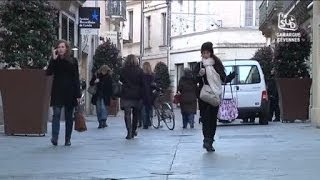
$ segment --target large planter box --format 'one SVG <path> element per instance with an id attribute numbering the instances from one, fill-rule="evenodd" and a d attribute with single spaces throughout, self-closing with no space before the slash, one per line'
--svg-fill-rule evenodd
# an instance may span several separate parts
<path id="1" fill-rule="evenodd" d="M 279 96 L 280 115 L 282 120 L 282 122 L 293 122 L 296 120 L 301 120 L 303 121 L 308 120 L 309 116 L 310 92 L 310 89 L 312 81 L 311 79 L 307 78 L 302 79 L 294 78 L 278 78 L 276 80 Z"/>
<path id="2" fill-rule="evenodd" d="M 0 88 L 2 96 L 3 103 L 4 125 L 5 134 L 10 135 L 16 135 L 20 134 L 31 135 L 36 135 L 34 134 L 42 135 L 47 132 L 48 111 L 49 109 L 50 97 L 52 82 L 52 77 L 46 75 L 44 70 L 37 70 L 27 69 L 25 70 L 0 70 Z"/>

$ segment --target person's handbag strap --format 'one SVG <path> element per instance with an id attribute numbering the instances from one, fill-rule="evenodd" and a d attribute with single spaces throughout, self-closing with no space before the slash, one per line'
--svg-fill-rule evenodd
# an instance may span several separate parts
<path id="1" fill-rule="evenodd" d="M 231 82 L 229 83 L 226 83 L 224 86 L 222 99 L 224 99 L 225 95 L 225 86 L 228 84 L 229 84 L 231 92 L 232 100 L 234 97 L 233 96 L 233 92 Z"/>

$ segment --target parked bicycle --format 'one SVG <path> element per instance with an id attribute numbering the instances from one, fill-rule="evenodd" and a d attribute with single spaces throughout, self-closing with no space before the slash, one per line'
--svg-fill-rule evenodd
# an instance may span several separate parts
<path id="1" fill-rule="evenodd" d="M 155 88 L 153 91 L 153 95 L 155 96 L 155 100 L 153 106 L 152 116 L 151 120 L 152 122 L 152 126 L 156 129 L 157 129 L 162 126 L 161 123 L 162 121 L 166 125 L 169 130 L 173 130 L 175 126 L 175 118 L 172 106 L 167 102 L 164 99 L 164 93 L 162 89 L 160 88 Z"/>

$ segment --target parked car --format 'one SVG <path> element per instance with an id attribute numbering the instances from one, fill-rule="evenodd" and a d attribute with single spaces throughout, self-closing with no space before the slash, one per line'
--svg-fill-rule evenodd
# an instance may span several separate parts
<path id="1" fill-rule="evenodd" d="M 231 87 L 229 84 L 223 86 L 225 89 L 225 98 L 231 98 L 232 94 L 236 102 L 238 107 L 239 113 L 238 119 L 243 119 L 245 123 L 249 120 L 254 123 L 255 118 L 259 118 L 259 123 L 264 125 L 268 124 L 269 104 L 267 90 L 263 72 L 261 67 L 259 63 L 255 60 L 224 60 L 223 65 L 225 66 L 226 74 L 228 74 L 234 70 L 237 74 L 231 83 Z"/>

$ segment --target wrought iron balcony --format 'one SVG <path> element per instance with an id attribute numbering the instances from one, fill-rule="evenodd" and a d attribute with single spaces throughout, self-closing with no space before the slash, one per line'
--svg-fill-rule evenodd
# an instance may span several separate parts
<path id="1" fill-rule="evenodd" d="M 283 7 L 283 1 L 269 0 L 263 0 L 259 8 L 259 28 L 262 32 L 262 33 L 268 37 L 272 35 L 272 32 L 274 28 L 273 26 L 276 26 L 277 24 L 278 17 L 278 13 L 282 11 Z"/>
<path id="2" fill-rule="evenodd" d="M 267 0 L 264 0 L 261 4 L 259 8 L 259 26 L 262 26 L 265 21 L 266 21 L 267 15 L 267 2 L 268 4 Z"/>
<path id="3" fill-rule="evenodd" d="M 108 0 L 107 3 L 106 14 L 109 18 L 113 19 L 117 19 L 121 21 L 125 21 L 126 19 L 126 0 Z"/>

